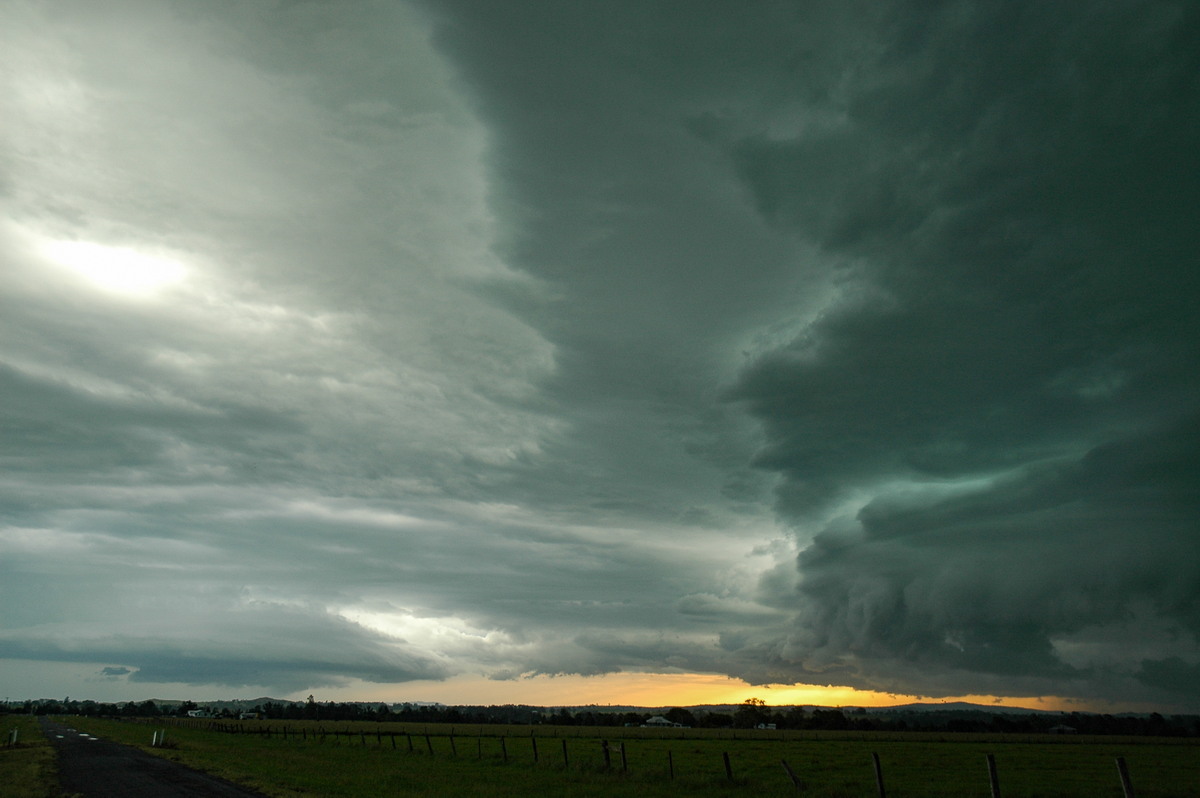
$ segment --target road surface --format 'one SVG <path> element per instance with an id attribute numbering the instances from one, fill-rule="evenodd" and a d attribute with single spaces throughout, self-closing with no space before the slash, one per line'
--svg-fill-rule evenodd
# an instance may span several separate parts
<path id="1" fill-rule="evenodd" d="M 58 765 L 61 788 L 66 795 L 78 795 L 84 798 L 264 798 L 262 794 L 147 753 L 133 747 L 104 740 L 76 730 L 61 722 L 43 717 L 41 721 L 43 730 L 57 750 Z"/>

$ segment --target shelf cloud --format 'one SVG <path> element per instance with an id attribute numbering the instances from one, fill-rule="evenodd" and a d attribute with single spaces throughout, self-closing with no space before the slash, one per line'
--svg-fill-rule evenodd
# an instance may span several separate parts
<path id="1" fill-rule="evenodd" d="M 1200 12 L 1187 3 L 829 3 L 445 2 L 178 6 L 153 0 L 7 5 L 0 13 L 0 270 L 0 658 L 20 689 L 51 694 L 89 690 L 54 680 L 68 664 L 108 692 L 173 685 L 298 693 L 365 682 L 392 696 L 414 681 L 603 673 L 719 673 L 757 684 L 822 684 L 917 696 L 1047 696 L 1193 710 L 1200 662 L 1200 266 L 1197 262 Z"/>

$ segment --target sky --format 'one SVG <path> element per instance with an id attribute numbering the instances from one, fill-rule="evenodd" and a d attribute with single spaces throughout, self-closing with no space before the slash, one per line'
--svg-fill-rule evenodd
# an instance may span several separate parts
<path id="1" fill-rule="evenodd" d="M 0 690 L 9 698 L 287 697 L 498 704 L 694 704 L 762 697 L 770 703 L 873 704 L 970 696 L 1001 703 L 1200 712 L 1200 147 L 1200 7 L 1190 2 L 696 2 L 680 0 L 313 2 L 9 0 L 0 9 Z"/>

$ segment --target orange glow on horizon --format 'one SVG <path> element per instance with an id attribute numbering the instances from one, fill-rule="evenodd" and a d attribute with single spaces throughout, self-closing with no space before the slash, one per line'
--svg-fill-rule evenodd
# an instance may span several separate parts
<path id="1" fill-rule="evenodd" d="M 1005 697 L 978 694 L 935 698 L 924 696 L 878 692 L 833 685 L 751 685 L 738 679 L 712 674 L 680 673 L 637 673 L 626 672 L 592 676 L 565 675 L 557 676 L 540 675 L 510 680 L 493 680 L 478 676 L 460 676 L 441 681 L 425 681 L 386 685 L 359 682 L 351 686 L 318 692 L 317 701 L 435 702 L 447 705 L 487 705 L 524 704 L 534 706 L 629 706 L 650 707 L 740 704 L 752 697 L 762 699 L 769 706 L 810 705 L 832 707 L 883 707 L 915 703 L 967 702 L 976 704 L 1046 710 L 1108 712 L 1149 710 L 1133 703 L 1090 701 L 1053 696 Z"/>

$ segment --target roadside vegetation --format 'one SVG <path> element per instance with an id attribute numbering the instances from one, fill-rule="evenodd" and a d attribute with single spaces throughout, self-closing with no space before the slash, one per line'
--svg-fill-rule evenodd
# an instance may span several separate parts
<path id="1" fill-rule="evenodd" d="M 36 718 L 31 715 L 0 715 L 0 730 L 3 734 L 0 752 L 0 792 L 7 798 L 52 798 L 59 795 L 54 750 L 39 728 Z M 13 730 L 16 734 L 16 743 L 11 743 Z"/>

